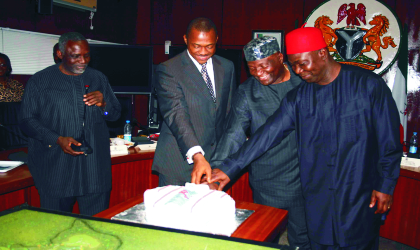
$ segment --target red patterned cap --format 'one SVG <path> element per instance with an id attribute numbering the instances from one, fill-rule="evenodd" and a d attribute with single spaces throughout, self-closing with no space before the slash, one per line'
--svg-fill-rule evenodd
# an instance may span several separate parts
<path id="1" fill-rule="evenodd" d="M 286 52 L 288 54 L 295 54 L 318 50 L 327 47 L 323 37 L 322 31 L 320 29 L 313 27 L 303 27 L 292 31 L 287 34 L 285 38 Z"/>

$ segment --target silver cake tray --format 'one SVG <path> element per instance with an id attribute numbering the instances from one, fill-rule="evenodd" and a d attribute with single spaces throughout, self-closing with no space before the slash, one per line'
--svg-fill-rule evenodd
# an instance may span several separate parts
<path id="1" fill-rule="evenodd" d="M 146 214 L 145 207 L 144 203 L 140 203 L 118 214 L 111 218 L 112 220 L 116 220 L 136 223 L 141 224 L 151 225 L 155 226 L 152 224 L 147 222 L 146 219 Z M 235 219 L 235 224 L 234 231 L 250 216 L 256 211 L 252 210 L 240 209 L 236 208 Z M 212 232 L 204 230 L 202 231 L 195 231 L 198 232 L 207 233 L 211 233 L 212 235 Z M 226 236 L 230 236 L 223 233 L 215 233 L 217 234 L 226 235 Z M 174 228 L 177 229 L 179 228 Z"/>

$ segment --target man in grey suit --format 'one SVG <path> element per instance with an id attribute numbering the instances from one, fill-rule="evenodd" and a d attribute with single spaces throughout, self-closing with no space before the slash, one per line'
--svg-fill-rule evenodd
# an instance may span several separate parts
<path id="1" fill-rule="evenodd" d="M 223 126 L 230 107 L 231 99 L 235 86 L 234 67 L 232 62 L 221 57 L 214 55 L 217 41 L 217 30 L 213 22 L 206 18 L 198 18 L 191 21 L 184 36 L 187 49 L 179 55 L 161 64 L 157 68 L 158 81 L 156 88 L 161 113 L 164 119 L 153 163 L 152 169 L 159 172 L 159 186 L 172 185 L 183 185 L 192 180 L 191 175 L 194 166 L 199 163 L 206 164 L 213 154 L 216 145 L 223 132 Z"/>

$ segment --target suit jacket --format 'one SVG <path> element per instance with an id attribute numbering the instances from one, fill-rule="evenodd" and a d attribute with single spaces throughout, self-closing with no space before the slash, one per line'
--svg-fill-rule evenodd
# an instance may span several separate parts
<path id="1" fill-rule="evenodd" d="M 187 163 L 185 155 L 190 148 L 198 145 L 202 147 L 205 153 L 205 157 L 209 162 L 218 141 L 222 135 L 225 119 L 230 109 L 231 100 L 235 86 L 235 80 L 234 67 L 232 62 L 216 55 L 212 56 L 214 70 L 216 94 L 216 103 L 214 103 L 205 82 L 186 50 L 177 56 L 161 64 L 157 68 L 158 81 L 156 87 L 160 109 L 164 120 L 156 150 L 152 169 L 170 178 L 182 181 L 190 181 L 193 166 Z"/>
<path id="2" fill-rule="evenodd" d="M 225 126 L 224 133 L 219 142 L 212 158 L 211 164 L 212 168 L 217 168 L 228 156 L 233 154 L 238 151 L 245 142 L 247 137 L 246 133 L 249 129 L 252 136 L 279 107 L 282 100 L 290 90 L 299 85 L 302 80 L 296 75 L 288 65 L 291 76 L 290 80 L 278 84 L 274 84 L 267 86 L 262 85 L 255 77 L 250 77 L 238 87 L 232 102 L 231 110 L 228 116 Z M 304 206 L 299 173 L 299 165 L 297 149 L 296 135 L 293 130 L 279 145 L 272 148 L 250 164 L 249 171 L 249 181 L 252 187 L 253 191 L 254 202 L 283 209 L 298 206 Z"/>
<path id="3" fill-rule="evenodd" d="M 20 112 L 19 123 L 22 131 L 28 135 L 28 167 L 35 180 L 35 184 L 39 191 L 55 197 L 62 197 L 77 196 L 95 193 L 106 192 L 111 189 L 111 164 L 109 144 L 109 133 L 105 120 L 113 121 L 119 119 L 121 107 L 112 90 L 105 75 L 89 66 L 84 73 L 78 76 L 65 75 L 59 69 L 59 63 L 37 73 L 31 77 L 25 89 Z M 63 152 L 61 148 L 56 142 L 59 136 L 69 136 L 79 140 L 81 136 L 83 129 L 86 140 L 93 149 L 93 153 L 88 155 L 72 156 Z M 85 85 L 89 85 L 89 92 L 101 91 L 107 104 L 104 110 L 109 113 L 106 115 L 101 108 L 95 105 L 91 106 L 86 106 L 83 101 L 83 96 L 85 92 Z M 86 107 L 86 115 L 83 121 L 83 115 Z"/>

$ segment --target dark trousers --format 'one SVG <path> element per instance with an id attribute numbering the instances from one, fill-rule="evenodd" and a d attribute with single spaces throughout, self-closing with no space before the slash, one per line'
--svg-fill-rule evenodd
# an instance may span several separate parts
<path id="1" fill-rule="evenodd" d="M 289 245 L 293 247 L 298 247 L 303 250 L 306 249 L 311 249 L 308 234 L 306 223 L 305 206 L 300 206 L 298 207 L 290 207 L 286 209 L 288 212 L 288 218 L 287 233 Z"/>
<path id="2" fill-rule="evenodd" d="M 253 191 L 254 191 L 253 195 L 254 203 L 270 206 L 286 210 L 288 211 L 287 237 L 289 242 L 289 245 L 294 248 L 298 247 L 302 250 L 311 249 L 310 241 L 308 236 L 308 232 L 306 223 L 306 219 L 305 208 L 303 204 L 298 206 L 292 206 L 286 207 L 282 206 L 282 202 L 277 199 L 280 197 L 274 197 L 264 192 L 258 192 L 254 187 Z"/>
<path id="3" fill-rule="evenodd" d="M 311 240 L 311 244 L 312 250 L 378 250 L 379 248 L 379 235 L 375 237 L 370 241 L 366 243 L 358 245 L 345 247 L 340 247 L 338 244 L 334 245 L 322 245 Z"/>
<path id="4" fill-rule="evenodd" d="M 171 178 L 162 174 L 159 173 L 159 184 L 158 182 L 159 187 L 161 187 L 169 185 L 185 186 L 186 181 L 182 181 L 177 179 Z"/>
<path id="5" fill-rule="evenodd" d="M 109 208 L 110 192 L 88 194 L 82 196 L 64 197 L 58 198 L 49 196 L 44 193 L 40 192 L 41 207 L 46 209 L 55 210 L 66 212 L 72 212 L 73 206 L 77 200 L 79 206 L 80 214 L 91 216 Z"/>

